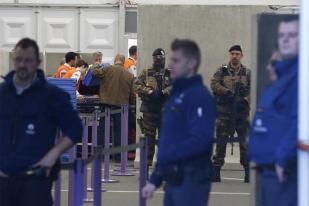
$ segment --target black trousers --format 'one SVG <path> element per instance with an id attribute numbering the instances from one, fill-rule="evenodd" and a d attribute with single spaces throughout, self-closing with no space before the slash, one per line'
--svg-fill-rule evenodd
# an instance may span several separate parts
<path id="1" fill-rule="evenodd" d="M 52 206 L 53 202 L 51 193 L 52 185 L 53 181 L 51 179 L 43 178 L 0 178 L 0 205 L 3 206 Z"/>

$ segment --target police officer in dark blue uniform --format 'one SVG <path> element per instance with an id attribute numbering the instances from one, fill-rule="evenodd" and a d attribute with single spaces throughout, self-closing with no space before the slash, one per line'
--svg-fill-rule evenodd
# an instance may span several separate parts
<path id="1" fill-rule="evenodd" d="M 261 178 L 261 200 L 263 206 L 297 206 L 297 106 L 298 62 L 298 34 L 299 22 L 296 16 L 292 16 L 287 18 L 279 24 L 278 39 L 278 49 L 282 60 L 274 66 L 277 80 L 263 92 L 261 99 L 258 105 L 252 126 L 249 140 L 249 154 L 252 161 L 256 163 L 257 171 Z"/>
<path id="2" fill-rule="evenodd" d="M 210 190 L 211 174 L 212 166 L 211 159 L 214 134 L 214 127 L 216 116 L 216 109 L 214 101 L 207 88 L 204 86 L 202 78 L 197 72 L 200 62 L 201 56 L 199 48 L 196 43 L 190 40 L 175 40 L 171 45 L 172 53 L 170 66 L 171 70 L 172 86 L 171 96 L 164 106 L 161 125 L 160 138 L 158 148 L 158 155 L 157 164 L 148 184 L 144 188 L 142 192 L 144 197 L 148 199 L 152 197 L 155 190 L 165 181 L 165 187 L 164 206 L 186 206 L 190 205 L 199 206 L 206 206 L 208 202 L 208 198 Z"/>
<path id="3" fill-rule="evenodd" d="M 13 55 L 14 69 L 4 78 L 4 82 L 0 84 L 0 206 L 53 206 L 51 191 L 53 182 L 56 178 L 60 168 L 59 160 L 59 156 L 76 142 L 80 141 L 82 134 L 82 125 L 77 113 L 73 108 L 70 102 L 69 95 L 62 90 L 48 83 L 42 70 L 38 69 L 40 62 L 38 46 L 34 40 L 26 38 L 21 40 L 16 44 Z M 56 132 L 59 127 L 64 135 L 55 144 Z"/>

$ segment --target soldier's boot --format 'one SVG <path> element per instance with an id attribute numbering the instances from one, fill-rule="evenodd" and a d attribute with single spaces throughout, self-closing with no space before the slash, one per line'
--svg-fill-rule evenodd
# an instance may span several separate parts
<path id="1" fill-rule="evenodd" d="M 249 183 L 250 181 L 250 170 L 249 166 L 244 166 L 244 173 L 245 171 L 244 181 L 245 183 Z"/>
<path id="2" fill-rule="evenodd" d="M 213 168 L 212 181 L 213 182 L 221 182 L 221 173 L 220 175 L 221 171 L 221 167 L 216 166 Z"/>

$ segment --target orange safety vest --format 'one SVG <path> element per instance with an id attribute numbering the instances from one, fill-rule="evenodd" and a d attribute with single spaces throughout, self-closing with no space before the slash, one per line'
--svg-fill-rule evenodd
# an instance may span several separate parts
<path id="1" fill-rule="evenodd" d="M 125 61 L 124 67 L 127 71 L 132 65 L 136 65 L 136 61 L 135 60 L 131 58 L 127 58 Z"/>
<path id="2" fill-rule="evenodd" d="M 73 74 L 77 71 L 76 68 L 72 67 L 74 68 L 72 68 L 65 73 L 63 77 L 64 78 L 71 78 Z"/>
<path id="3" fill-rule="evenodd" d="M 53 77 L 58 78 L 63 78 L 66 73 L 72 69 L 76 69 L 73 67 L 71 67 L 65 64 L 63 65 L 62 65 L 58 68 L 56 72 L 53 76 Z"/>

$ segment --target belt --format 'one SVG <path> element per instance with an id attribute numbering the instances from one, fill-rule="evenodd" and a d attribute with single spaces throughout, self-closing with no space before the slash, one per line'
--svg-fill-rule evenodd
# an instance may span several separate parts
<path id="1" fill-rule="evenodd" d="M 17 174 L 11 175 L 10 176 L 10 177 L 17 178 L 47 178 L 46 175 L 46 169 L 41 167 L 30 167 L 30 168 Z"/>

